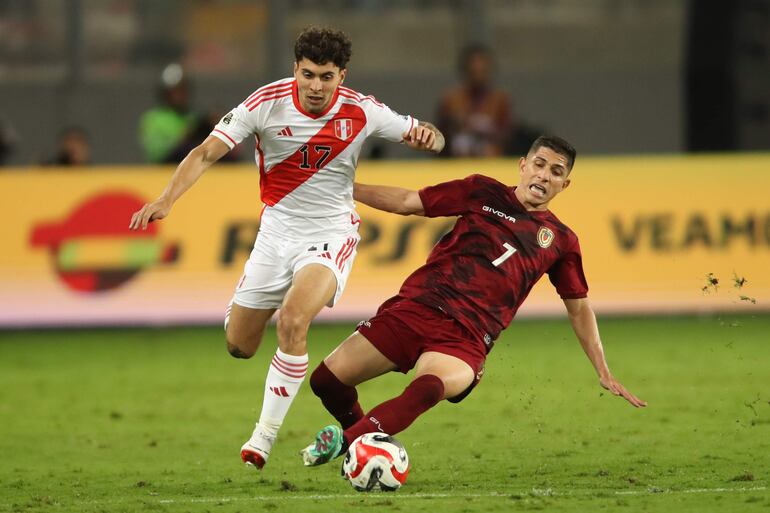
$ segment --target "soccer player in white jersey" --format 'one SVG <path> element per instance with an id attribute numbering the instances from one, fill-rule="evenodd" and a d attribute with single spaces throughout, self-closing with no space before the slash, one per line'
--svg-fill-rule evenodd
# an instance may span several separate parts
<path id="1" fill-rule="evenodd" d="M 308 28 L 301 33 L 295 43 L 294 76 L 259 88 L 223 117 L 207 139 L 181 162 L 161 196 L 132 215 L 130 229 L 145 229 L 148 223 L 167 217 L 174 202 L 197 181 L 204 171 L 244 139 L 253 135 L 256 143 L 255 157 L 260 173 L 261 199 L 264 205 L 258 236 L 226 314 L 225 325 L 228 351 L 236 358 L 249 358 L 255 354 L 268 321 L 279 308 L 277 323 L 278 347 L 267 373 L 261 415 L 250 439 L 241 448 L 242 461 L 261 469 L 267 460 L 285 416 L 304 379 L 308 365 L 307 334 L 311 321 L 324 306 L 334 306 L 342 293 L 356 254 L 359 221 L 352 198 L 354 174 L 362 144 L 369 135 L 407 144 L 412 149 L 439 152 L 444 146 L 444 137 L 432 124 L 397 114 L 373 98 L 343 86 L 352 43 L 344 33 L 328 29 Z"/>

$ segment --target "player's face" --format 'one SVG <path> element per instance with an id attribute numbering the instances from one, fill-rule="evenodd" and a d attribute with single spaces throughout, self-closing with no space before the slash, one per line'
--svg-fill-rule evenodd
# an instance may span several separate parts
<path id="1" fill-rule="evenodd" d="M 305 111 L 315 114 L 323 112 L 329 105 L 336 89 L 344 79 L 346 70 L 340 68 L 331 62 L 321 65 L 317 64 L 304 57 L 301 61 L 295 63 L 294 74 L 298 87 L 298 95 L 301 106 Z"/>
<path id="2" fill-rule="evenodd" d="M 567 157 L 547 147 L 541 147 L 520 160 L 520 183 L 516 190 L 516 195 L 519 200 L 528 210 L 546 210 L 550 201 L 559 193 L 569 185 L 569 170 Z"/>

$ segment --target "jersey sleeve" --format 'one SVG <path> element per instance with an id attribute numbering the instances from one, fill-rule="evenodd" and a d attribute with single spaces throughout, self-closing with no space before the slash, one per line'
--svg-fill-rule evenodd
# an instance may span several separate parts
<path id="1" fill-rule="evenodd" d="M 401 142 L 405 133 L 418 124 L 418 120 L 408 115 L 401 115 L 395 112 L 385 105 L 372 101 L 367 112 L 368 121 L 373 127 L 371 132 L 371 136 L 383 138 L 392 142 Z"/>
<path id="2" fill-rule="evenodd" d="M 426 217 L 453 216 L 460 215 L 468 211 L 469 198 L 469 194 L 474 187 L 476 175 L 472 175 L 463 179 L 444 182 L 433 186 L 429 186 L 419 190 L 418 192 L 421 199 Z"/>
<path id="3" fill-rule="evenodd" d="M 259 132 L 257 125 L 257 114 L 248 110 L 243 103 L 229 112 L 219 121 L 210 134 L 211 135 L 223 141 L 231 150 L 248 136 Z"/>
<path id="4" fill-rule="evenodd" d="M 550 280 L 556 289 L 562 299 L 578 299 L 587 297 L 588 287 L 582 264 L 582 256 L 578 240 L 576 236 L 572 235 L 573 240 L 568 247 L 566 252 L 553 264 L 547 272 Z"/>

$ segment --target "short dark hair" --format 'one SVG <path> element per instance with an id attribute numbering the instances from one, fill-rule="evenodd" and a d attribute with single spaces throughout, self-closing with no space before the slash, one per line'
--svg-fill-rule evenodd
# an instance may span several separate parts
<path id="1" fill-rule="evenodd" d="M 331 62 L 341 69 L 345 69 L 352 53 L 352 43 L 349 37 L 343 32 L 328 28 L 306 27 L 299 35 L 295 43 L 294 51 L 296 63 L 306 58 L 315 63 L 321 65 Z"/>
<path id="2" fill-rule="evenodd" d="M 546 147 L 568 158 L 567 159 L 568 169 L 571 170 L 574 164 L 576 157 L 576 150 L 571 144 L 564 139 L 553 135 L 540 135 L 532 144 L 528 153 L 536 152 L 540 147 Z"/>

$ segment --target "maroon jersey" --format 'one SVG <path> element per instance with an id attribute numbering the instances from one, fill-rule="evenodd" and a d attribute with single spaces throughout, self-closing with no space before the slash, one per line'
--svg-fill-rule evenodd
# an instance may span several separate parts
<path id="1" fill-rule="evenodd" d="M 588 289 L 582 266 L 582 260 L 577 236 L 550 211 L 527 211 L 514 194 L 514 189 L 483 175 L 473 175 L 466 178 L 424 188 L 419 192 L 427 217 L 460 216 L 453 228 L 432 250 L 425 264 L 409 276 L 402 286 L 399 295 L 441 310 L 454 318 L 489 346 L 508 325 L 536 282 L 546 273 L 563 299 L 586 298 Z"/>

